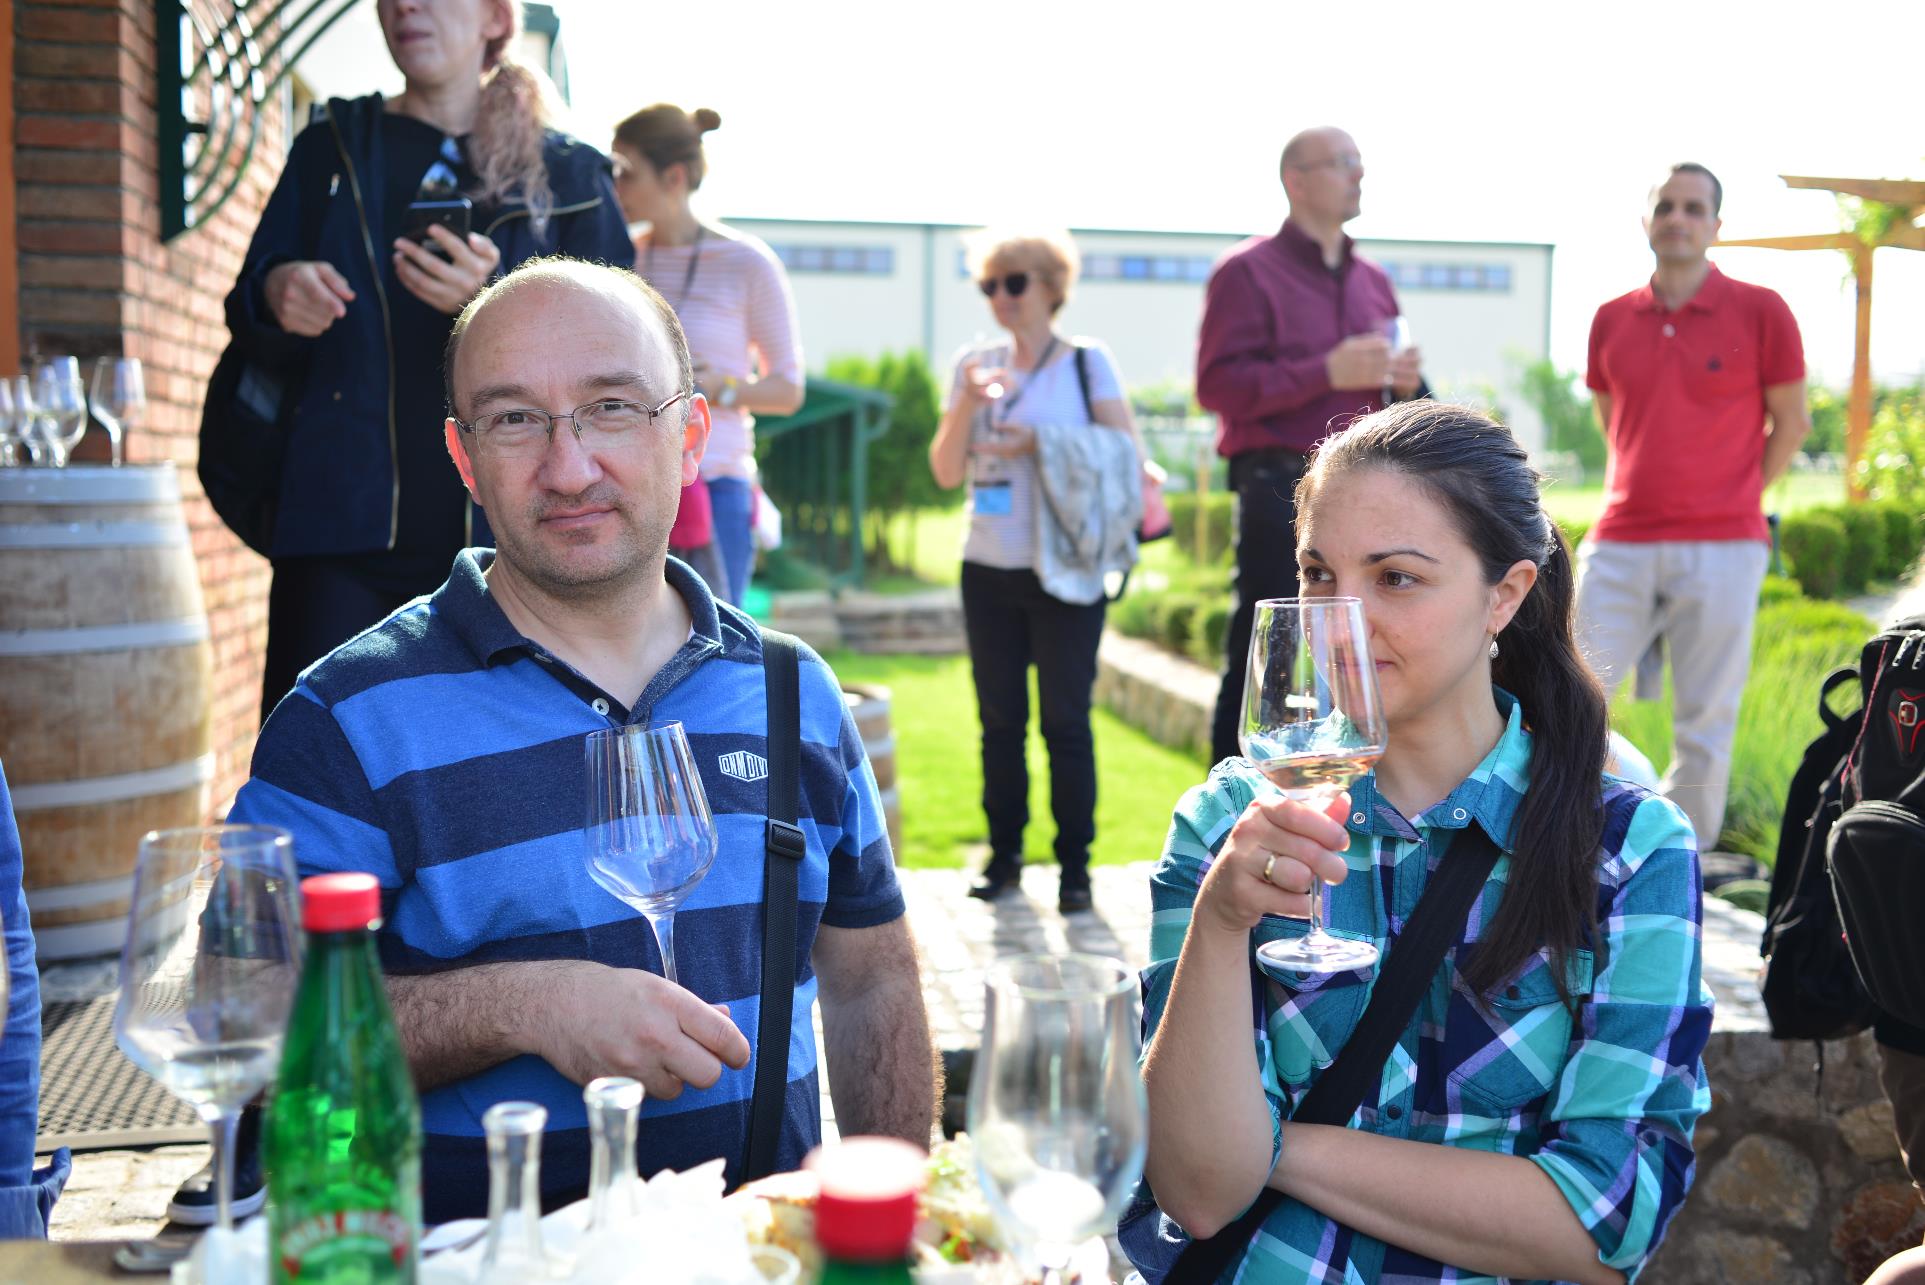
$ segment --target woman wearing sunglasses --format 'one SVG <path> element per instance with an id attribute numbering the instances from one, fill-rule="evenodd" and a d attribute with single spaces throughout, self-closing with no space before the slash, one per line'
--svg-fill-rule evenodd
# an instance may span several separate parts
<path id="1" fill-rule="evenodd" d="M 929 452 L 933 476 L 945 489 L 967 484 L 970 520 L 963 553 L 962 598 L 982 732 L 983 802 L 988 821 L 990 860 L 972 895 L 993 901 L 1018 879 L 1028 812 L 1028 669 L 1035 665 L 1060 873 L 1059 904 L 1064 913 L 1090 909 L 1089 848 L 1095 833 L 1096 782 L 1090 710 L 1105 604 L 1065 602 L 1045 591 L 1038 577 L 1036 427 L 1087 426 L 1093 431 L 1136 434 L 1114 361 L 1103 345 L 1062 335 L 1055 323 L 1076 275 L 1079 256 L 1066 234 L 1007 236 L 984 233 L 970 239 L 967 258 L 997 324 L 1009 338 L 964 352 L 958 363 L 948 404 Z"/>
<path id="2" fill-rule="evenodd" d="M 635 113 L 617 125 L 613 146 L 616 191 L 627 220 L 649 225 L 636 242 L 635 270 L 668 300 L 686 332 L 698 389 L 707 396 L 713 425 L 698 482 L 686 488 L 670 542 L 671 552 L 692 564 L 721 599 L 741 605 L 754 563 L 752 531 L 755 501 L 754 414 L 791 414 L 803 400 L 803 366 L 795 304 L 784 269 L 773 251 L 759 239 L 695 214 L 690 202 L 707 172 L 703 136 L 721 125 L 720 115 L 706 107 L 693 112 L 659 103 Z"/>

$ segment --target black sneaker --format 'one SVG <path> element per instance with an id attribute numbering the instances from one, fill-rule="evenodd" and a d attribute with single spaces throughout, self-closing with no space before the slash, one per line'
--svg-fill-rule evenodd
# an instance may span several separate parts
<path id="1" fill-rule="evenodd" d="M 1083 912 L 1093 910 L 1093 898 L 1090 884 L 1085 880 L 1076 880 L 1065 877 L 1059 886 L 1059 911 L 1064 914 Z"/>
<path id="2" fill-rule="evenodd" d="M 236 1221 L 259 1212 L 264 1206 L 267 1194 L 261 1162 L 260 1129 L 262 1107 L 251 1105 L 244 1108 L 237 1128 L 233 1156 L 234 1173 L 231 1212 Z M 217 1220 L 216 1182 L 212 1158 L 208 1164 L 182 1182 L 168 1205 L 167 1214 L 174 1223 L 190 1226 L 212 1226 Z"/>
<path id="3" fill-rule="evenodd" d="M 992 858 L 985 868 L 983 875 L 969 890 L 969 895 L 973 898 L 989 901 L 997 900 L 1009 889 L 1017 885 L 1020 878 L 1020 863 L 1004 861 Z"/>

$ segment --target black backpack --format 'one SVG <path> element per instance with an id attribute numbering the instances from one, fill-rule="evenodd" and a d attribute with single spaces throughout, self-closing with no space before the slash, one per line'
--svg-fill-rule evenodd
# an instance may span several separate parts
<path id="1" fill-rule="evenodd" d="M 1863 653 L 1860 678 L 1867 694 L 1864 721 L 1843 773 L 1842 810 L 1827 841 L 1831 883 L 1851 955 L 1866 990 L 1879 1011 L 1914 1026 L 1925 1025 L 1925 776 L 1925 616 L 1911 618 L 1877 636 Z"/>
<path id="2" fill-rule="evenodd" d="M 1774 1038 L 1824 1040 L 1847 1038 L 1869 1028 L 1883 1006 L 1895 1014 L 1918 1013 L 1916 992 L 1925 990 L 1925 975 L 1919 971 L 1919 920 L 1925 913 L 1925 826 L 1918 818 L 1925 794 L 1917 751 L 1925 751 L 1925 736 L 1913 737 L 1910 774 L 1902 768 L 1901 738 L 1887 735 L 1870 713 L 1897 702 L 1895 675 L 1916 673 L 1912 718 L 1925 708 L 1925 667 L 1918 658 L 1925 641 L 1925 619 L 1907 621 L 1875 636 L 1863 649 L 1860 667 L 1835 669 L 1821 684 L 1818 706 L 1825 730 L 1809 745 L 1789 787 L 1767 907 L 1761 992 Z M 1839 716 L 1827 702 L 1833 692 L 1857 679 L 1864 701 L 1850 716 Z M 1839 828 L 1847 815 L 1842 877 L 1832 868 L 1839 855 Z M 1894 969 L 1911 968 L 1902 985 L 1893 984 Z"/>

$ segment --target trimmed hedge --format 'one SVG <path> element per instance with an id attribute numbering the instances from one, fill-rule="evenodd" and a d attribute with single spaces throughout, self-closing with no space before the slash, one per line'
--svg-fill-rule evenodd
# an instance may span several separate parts
<path id="1" fill-rule="evenodd" d="M 1901 579 L 1916 565 L 1925 542 L 1925 519 L 1901 502 L 1888 500 L 1814 508 L 1782 518 L 1779 525 L 1779 548 L 1790 561 L 1792 573 L 1809 596 L 1823 598 L 1863 592 L 1873 581 Z"/>
<path id="2" fill-rule="evenodd" d="M 1197 521 L 1198 495 L 1194 492 L 1176 492 L 1167 496 L 1173 527 L 1172 537 L 1178 548 L 1196 563 L 1210 564 L 1228 556 L 1233 543 L 1234 497 L 1229 491 L 1210 491 L 1201 496 L 1205 514 L 1204 549 L 1199 550 Z"/>
<path id="3" fill-rule="evenodd" d="M 1216 668 L 1222 663 L 1226 638 L 1232 612 L 1226 601 L 1219 600 L 1205 603 L 1192 620 L 1189 654 L 1192 659 L 1209 668 Z"/>

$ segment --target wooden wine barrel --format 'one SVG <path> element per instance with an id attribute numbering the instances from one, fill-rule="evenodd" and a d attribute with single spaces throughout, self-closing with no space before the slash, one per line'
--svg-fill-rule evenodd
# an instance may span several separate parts
<path id="1" fill-rule="evenodd" d="M 214 770 L 209 718 L 212 679 L 208 624 L 174 467 L 159 466 L 0 469 L 0 752 L 22 838 L 25 887 L 41 958 L 66 959 L 119 951 L 139 838 L 147 830 L 201 823 Z"/>
<path id="2" fill-rule="evenodd" d="M 876 779 L 892 849 L 899 861 L 902 850 L 902 821 L 896 775 L 895 742 L 890 719 L 891 690 L 883 685 L 851 683 L 844 685 L 843 694 L 862 741 Z"/>

